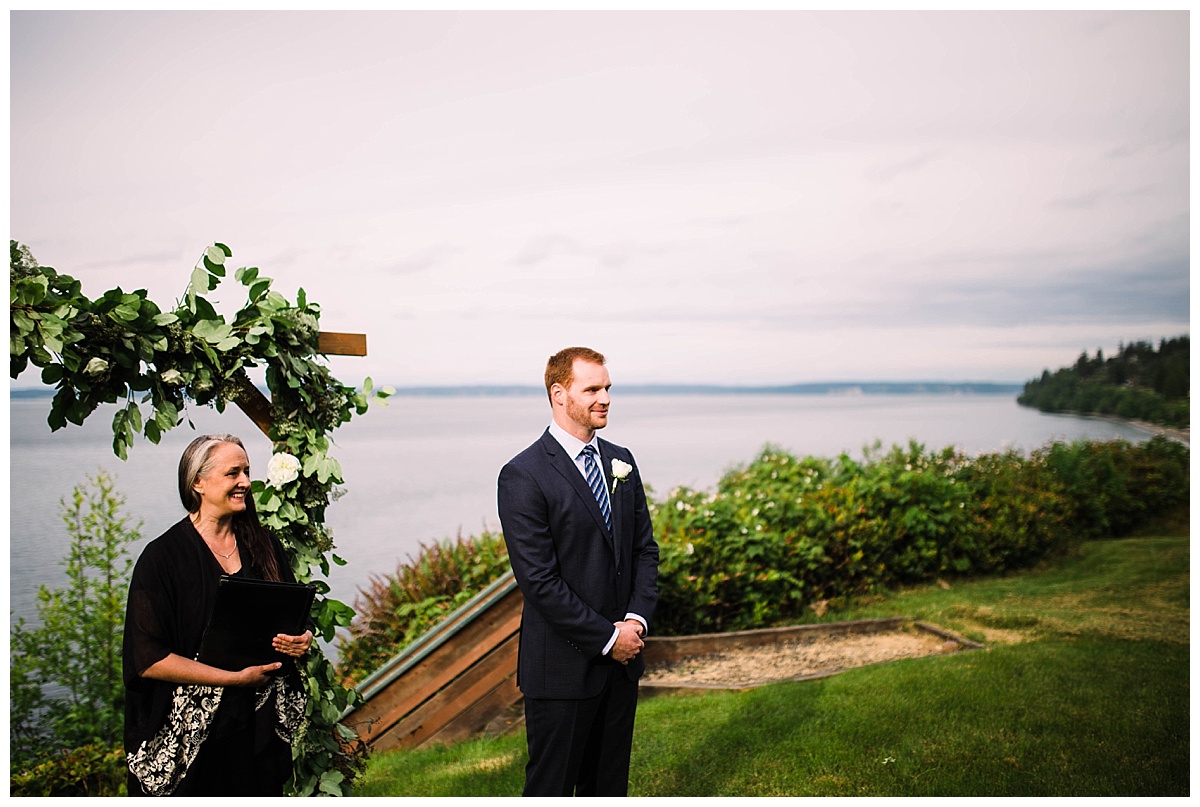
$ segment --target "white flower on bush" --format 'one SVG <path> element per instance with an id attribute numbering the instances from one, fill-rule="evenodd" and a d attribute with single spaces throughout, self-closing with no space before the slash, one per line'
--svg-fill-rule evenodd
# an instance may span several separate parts
<path id="1" fill-rule="evenodd" d="M 169 369 L 161 374 L 161 381 L 166 384 L 171 385 L 175 385 L 181 383 L 182 379 L 182 375 L 177 369 Z"/>
<path id="2" fill-rule="evenodd" d="M 108 369 L 109 363 L 105 360 L 98 357 L 93 357 L 84 368 L 84 374 L 91 376 L 96 376 L 101 374 Z"/>
<path id="3" fill-rule="evenodd" d="M 633 466 L 618 459 L 612 459 L 611 466 L 612 475 L 614 480 L 613 485 L 613 492 L 615 492 L 618 483 L 626 480 L 629 474 L 633 470 Z"/>
<path id="4" fill-rule="evenodd" d="M 300 461 L 292 455 L 285 453 L 276 453 L 270 459 L 267 466 L 267 483 L 273 487 L 278 488 L 293 481 L 298 477 L 301 466 Z"/>

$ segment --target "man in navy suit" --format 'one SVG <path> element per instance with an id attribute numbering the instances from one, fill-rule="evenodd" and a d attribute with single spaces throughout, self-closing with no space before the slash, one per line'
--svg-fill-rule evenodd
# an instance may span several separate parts
<path id="1" fill-rule="evenodd" d="M 634 459 L 628 450 L 597 438 L 595 432 L 607 425 L 610 381 L 603 355 L 587 348 L 568 348 L 549 358 L 544 379 L 553 414 L 551 425 L 538 440 L 503 467 L 498 480 L 498 509 L 510 560 L 524 599 L 516 683 L 523 692 L 529 757 L 524 796 L 626 796 L 638 681 L 645 667 L 640 652 L 657 600 L 658 547 L 654 540 L 644 490 Z"/>

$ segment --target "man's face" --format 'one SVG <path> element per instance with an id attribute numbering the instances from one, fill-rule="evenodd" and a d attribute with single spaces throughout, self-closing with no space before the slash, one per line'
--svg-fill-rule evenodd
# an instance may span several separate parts
<path id="1" fill-rule="evenodd" d="M 608 390 L 611 385 L 610 377 L 605 366 L 576 358 L 573 364 L 573 377 L 569 388 L 563 390 L 561 394 L 565 400 L 565 414 L 569 420 L 587 432 L 589 437 L 592 431 L 606 427 L 610 399 Z"/>

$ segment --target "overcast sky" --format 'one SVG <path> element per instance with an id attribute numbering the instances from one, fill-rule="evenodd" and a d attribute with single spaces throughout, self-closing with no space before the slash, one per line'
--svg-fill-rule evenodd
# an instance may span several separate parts
<path id="1" fill-rule="evenodd" d="M 783 383 L 844 380 L 1024 380 L 1072 362 L 1081 350 L 1189 333 L 1189 18 L 1187 12 L 404 12 L 11 12 L 11 237 L 27 244 L 42 263 L 78 277 L 93 298 L 113 287 L 145 288 L 164 309 L 178 299 L 203 248 L 216 240 L 232 247 L 232 267 L 255 265 L 291 300 L 300 287 L 323 308 L 322 329 L 367 333 L 369 357 L 330 359 L 335 376 L 356 385 L 367 375 L 393 385 L 496 383 L 538 384 L 547 355 L 566 345 L 587 344 L 607 354 L 614 383 Z M 231 316 L 244 291 L 229 279 L 217 307 Z"/>

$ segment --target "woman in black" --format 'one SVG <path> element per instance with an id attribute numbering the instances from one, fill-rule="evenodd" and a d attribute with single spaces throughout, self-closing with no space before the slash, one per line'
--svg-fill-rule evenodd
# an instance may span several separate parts
<path id="1" fill-rule="evenodd" d="M 225 434 L 200 436 L 187 447 L 179 464 L 179 493 L 188 515 L 145 547 L 135 566 L 130 587 L 124 635 L 125 739 L 130 795 L 279 795 L 291 772 L 291 743 L 304 728 L 305 698 L 294 661 L 249 667 L 229 672 L 194 661 L 222 573 L 266 580 L 295 582 L 279 540 L 259 524 L 250 493 L 249 462 L 239 438 Z M 303 656 L 314 640 L 310 630 L 299 636 L 276 635 L 273 648 L 294 659 Z"/>

